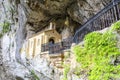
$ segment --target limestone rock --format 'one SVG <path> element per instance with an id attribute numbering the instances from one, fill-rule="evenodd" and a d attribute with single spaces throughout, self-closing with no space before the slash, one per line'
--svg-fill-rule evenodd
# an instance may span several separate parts
<path id="1" fill-rule="evenodd" d="M 48 28 L 49 23 L 52 22 L 56 23 L 56 28 L 59 33 L 63 34 L 63 38 L 65 38 L 64 34 L 66 34 L 68 36 L 72 36 L 77 29 L 86 21 L 95 14 L 107 4 L 112 0 L 0 0 L 0 24 L 4 24 L 5 22 L 6 21 L 10 23 L 10 27 L 9 25 L 10 31 L 8 32 L 3 34 L 3 35 L 0 39 L 0 80 L 17 80 L 21 79 L 26 80 L 33 80 L 33 78 L 30 70 L 34 69 L 35 71 L 35 73 L 37 73 L 41 80 L 55 80 L 60 77 L 60 75 L 56 69 L 53 69 L 50 65 L 49 67 L 49 62 L 45 61 L 42 59 L 40 59 L 40 61 L 33 64 L 33 61 L 27 61 L 24 54 L 20 55 L 21 49 L 26 40 L 29 37 L 33 34 L 35 34 L 35 33 L 45 29 L 46 28 Z M 0 34 L 2 31 L 2 25 L 0 25 Z M 66 25 L 66 20 L 68 20 L 67 24 Z M 73 77 L 77 77 L 75 76 L 73 75 Z M 40 63 L 40 67 L 39 65 Z"/>

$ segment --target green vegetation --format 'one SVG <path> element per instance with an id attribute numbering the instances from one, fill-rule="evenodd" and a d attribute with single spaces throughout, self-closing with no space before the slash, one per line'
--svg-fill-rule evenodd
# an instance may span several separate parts
<path id="1" fill-rule="evenodd" d="M 67 65 L 64 65 L 64 73 L 63 71 L 64 78 L 61 80 L 68 80 L 67 77 L 67 75 L 70 69 L 70 65 L 69 64 L 65 64 Z"/>
<path id="2" fill-rule="evenodd" d="M 4 23 L 2 24 L 0 24 L 1 27 L 2 25 L 2 32 L 0 34 L 0 39 L 3 35 L 4 34 L 10 31 L 10 23 L 8 21 L 4 21 Z"/>
<path id="3" fill-rule="evenodd" d="M 64 57 L 65 60 L 70 57 L 70 51 L 66 51 L 64 54 L 64 56 L 65 58 Z"/>
<path id="4" fill-rule="evenodd" d="M 0 39 L 3 35 L 2 32 L 1 34 L 0 32 Z"/>
<path id="5" fill-rule="evenodd" d="M 81 67 L 80 66 L 76 66 L 76 68 L 74 70 L 74 74 L 78 76 L 78 78 L 81 74 Z"/>
<path id="6" fill-rule="evenodd" d="M 34 80 L 40 80 L 38 76 L 35 74 L 34 70 L 31 70 L 31 75 L 33 76 Z"/>
<path id="7" fill-rule="evenodd" d="M 120 30 L 120 21 L 117 22 L 112 25 L 112 30 L 118 30 L 116 31 Z"/>
<path id="8" fill-rule="evenodd" d="M 93 32 L 85 36 L 84 41 L 84 46 L 76 46 L 74 49 L 74 50 L 76 57 L 77 63 L 78 61 L 81 65 L 81 67 L 88 76 L 89 80 L 111 80 L 109 79 L 115 80 L 119 78 L 120 78 L 120 65 L 116 64 L 115 63 L 117 57 L 120 56 L 120 51 L 118 47 L 117 46 L 117 38 L 113 32 L 114 31 L 120 30 L 120 21 L 117 22 L 112 25 L 112 30 L 110 30 L 105 33 Z"/>
<path id="9" fill-rule="evenodd" d="M 10 30 L 10 23 L 6 21 L 5 21 L 3 25 L 3 29 L 2 32 L 5 33 L 9 32 Z"/>

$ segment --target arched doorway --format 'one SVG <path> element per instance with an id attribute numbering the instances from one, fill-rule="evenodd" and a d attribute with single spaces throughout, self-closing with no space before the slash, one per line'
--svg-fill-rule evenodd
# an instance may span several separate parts
<path id="1" fill-rule="evenodd" d="M 49 41 L 50 44 L 54 44 L 55 42 L 53 38 L 50 38 Z"/>

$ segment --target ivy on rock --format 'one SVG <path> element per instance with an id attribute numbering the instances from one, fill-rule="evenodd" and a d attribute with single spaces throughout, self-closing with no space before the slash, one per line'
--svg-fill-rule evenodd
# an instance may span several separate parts
<path id="1" fill-rule="evenodd" d="M 84 46 L 80 46 L 80 45 L 74 47 L 74 54 L 75 52 L 77 63 L 78 61 L 81 65 L 81 68 L 87 73 L 89 80 L 108 80 L 112 79 L 113 80 L 120 79 L 120 66 L 119 64 L 115 65 L 116 58 L 120 56 L 120 51 L 118 47 L 117 46 L 117 37 L 114 32 L 120 30 L 120 21 L 117 22 L 112 25 L 112 28 L 104 33 L 94 32 L 87 34 L 84 39 Z"/>

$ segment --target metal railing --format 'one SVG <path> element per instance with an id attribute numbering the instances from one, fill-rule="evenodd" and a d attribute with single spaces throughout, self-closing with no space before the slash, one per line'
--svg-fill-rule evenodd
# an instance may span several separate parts
<path id="1" fill-rule="evenodd" d="M 64 39 L 60 42 L 52 44 L 46 43 L 47 44 L 42 44 L 41 49 L 42 52 L 49 51 L 49 55 L 50 54 L 62 53 L 63 50 L 70 49 L 71 45 L 73 41 L 72 40 L 73 37 L 69 37 L 69 38 Z"/>
<path id="2" fill-rule="evenodd" d="M 79 31 L 78 29 L 75 34 L 73 39 L 74 43 L 78 43 L 82 41 L 85 35 L 93 31 L 100 30 L 104 29 L 105 28 L 110 26 L 111 24 L 120 19 L 120 0 L 113 0 L 112 2 L 99 12 L 94 16 L 91 18 L 85 23 L 84 24 L 80 29 L 79 27 Z"/>
<path id="3" fill-rule="evenodd" d="M 114 0 L 103 9 L 94 16 L 91 18 L 85 23 L 84 24 L 84 25 L 79 28 L 76 32 L 74 36 L 75 37 L 72 37 L 65 39 L 62 41 L 58 43 L 52 44 L 54 45 L 44 44 L 42 45 L 42 49 L 43 53 L 45 51 L 49 51 L 49 55 L 50 54 L 62 53 L 63 50 L 70 49 L 72 43 L 76 43 L 77 44 L 81 42 L 85 36 L 85 35 L 89 33 L 97 30 L 101 30 L 105 28 L 110 26 L 111 24 L 120 19 L 120 0 Z"/>
<path id="4" fill-rule="evenodd" d="M 62 53 L 62 47 L 61 42 L 57 43 L 56 43 L 50 46 L 49 49 L 49 54 L 50 54 Z"/>
<path id="5" fill-rule="evenodd" d="M 49 47 L 50 47 L 49 43 L 45 43 L 47 44 L 42 44 L 41 47 L 41 52 L 49 51 Z"/>

